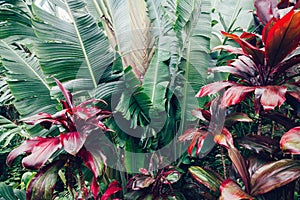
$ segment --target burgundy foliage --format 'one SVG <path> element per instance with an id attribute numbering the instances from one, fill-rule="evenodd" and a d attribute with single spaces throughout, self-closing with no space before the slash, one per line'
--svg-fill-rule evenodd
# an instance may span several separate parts
<path id="1" fill-rule="evenodd" d="M 100 159 L 105 163 L 105 156 L 98 153 L 88 151 L 84 146 L 89 136 L 93 134 L 94 140 L 96 140 L 106 131 L 111 131 L 100 121 L 110 116 L 110 112 L 99 108 L 95 105 L 98 103 L 105 103 L 103 100 L 93 99 L 83 102 L 76 106 L 73 102 L 72 94 L 56 79 L 55 80 L 66 100 L 61 101 L 64 110 L 62 110 L 53 115 L 46 113 L 40 113 L 22 120 L 28 124 L 39 124 L 45 128 L 49 129 L 51 126 L 56 125 L 65 129 L 57 137 L 35 137 L 24 142 L 10 153 L 7 158 L 7 164 L 11 166 L 16 157 L 24 153 L 28 154 L 22 161 L 23 166 L 30 169 L 39 169 L 44 166 L 51 156 L 58 150 L 62 148 L 70 155 L 83 160 L 85 164 L 93 173 L 94 177 L 91 186 L 91 191 L 95 198 L 97 197 L 99 190 L 99 186 L 97 182 L 97 178 L 100 174 L 102 169 L 97 166 L 96 160 Z M 40 174 L 38 173 L 34 180 L 35 182 L 39 178 Z M 45 171 L 46 167 L 41 170 Z M 99 132 L 95 135 L 95 131 Z"/>

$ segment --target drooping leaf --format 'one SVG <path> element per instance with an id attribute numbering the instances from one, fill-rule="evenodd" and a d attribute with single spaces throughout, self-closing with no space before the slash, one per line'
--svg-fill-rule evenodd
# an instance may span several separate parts
<path id="1" fill-rule="evenodd" d="M 269 111 L 274 109 L 277 105 L 278 106 L 280 107 L 284 102 L 286 100 L 285 95 L 287 90 L 286 86 L 267 86 L 259 88 L 258 87 L 255 91 L 255 92 L 257 95 L 261 94 L 260 102 L 263 107 L 265 111 Z M 256 91 L 259 90 L 259 92 Z"/>
<path id="2" fill-rule="evenodd" d="M 244 158 L 242 156 L 238 150 L 239 149 L 234 148 L 230 148 L 229 150 L 228 148 L 228 154 L 233 164 L 240 176 L 243 181 L 245 186 L 245 189 L 249 194 L 250 190 L 250 177 L 246 162 Z"/>
<path id="3" fill-rule="evenodd" d="M 27 189 L 26 194 L 26 200 L 33 200 L 48 199 L 52 199 L 53 195 L 53 192 L 56 184 L 58 172 L 64 165 L 66 161 L 64 160 L 59 160 L 53 162 L 40 170 L 33 178 L 30 182 Z"/>
<path id="4" fill-rule="evenodd" d="M 35 32 L 38 38 L 44 42 L 35 43 L 36 52 L 39 58 L 40 63 L 45 75 L 52 76 L 61 81 L 64 85 L 68 85 L 69 90 L 77 92 L 86 92 L 87 90 L 96 88 L 98 83 L 108 66 L 112 64 L 113 58 L 113 54 L 111 50 L 107 39 L 104 33 L 99 27 L 94 19 L 86 10 L 86 4 L 81 1 L 75 1 L 63 0 L 61 8 L 70 16 L 70 21 L 63 20 L 34 5 L 33 7 L 33 11 L 37 19 L 33 21 Z M 54 85 L 53 79 L 49 79 L 48 82 Z M 51 91 L 55 94 L 58 87 Z"/>
<path id="5" fill-rule="evenodd" d="M 219 180 L 221 179 L 213 174 L 207 172 L 202 168 L 198 166 L 193 166 L 189 168 L 189 172 L 190 172 L 193 178 L 195 178 L 195 180 L 201 184 L 205 185 L 207 187 L 215 192 L 218 192 L 222 182 L 223 182 L 223 180 Z"/>
<path id="6" fill-rule="evenodd" d="M 271 138 L 266 136 L 256 135 L 248 135 L 237 139 L 238 144 L 258 154 L 262 154 L 265 152 L 272 153 L 270 154 L 274 154 L 279 151 L 279 146 L 277 141 Z"/>
<path id="7" fill-rule="evenodd" d="M 283 59 L 297 47 L 300 40 L 300 27 L 299 29 L 300 21 L 300 12 L 296 12 L 292 10 L 282 18 L 277 21 L 270 29 L 267 36 L 265 46 L 267 64 L 271 67 L 273 67 L 280 63 Z"/>
<path id="8" fill-rule="evenodd" d="M 254 200 L 254 197 L 252 197 L 244 191 L 242 189 L 237 183 L 232 180 L 228 179 L 221 184 L 220 190 L 221 192 L 220 200 L 227 200 L 231 199 L 240 200 Z"/>
<path id="9" fill-rule="evenodd" d="M 30 155 L 26 156 L 22 161 L 23 166 L 30 169 L 38 169 L 50 158 L 52 154 L 60 148 L 61 148 L 61 144 L 59 138 L 55 137 L 51 138 L 49 138 L 36 137 L 25 141 L 18 147 L 9 153 L 9 154 L 6 161 L 9 166 L 11 166 L 15 158 L 20 155 L 24 153 L 30 153 Z"/>
<path id="10" fill-rule="evenodd" d="M 280 148 L 286 153 L 296 154 L 300 154 L 300 127 L 296 127 L 291 129 L 282 136 L 280 142 Z"/>
<path id="11" fill-rule="evenodd" d="M 222 98 L 221 105 L 221 106 L 226 107 L 237 104 L 244 100 L 246 96 L 247 95 L 255 90 L 255 87 L 251 87 L 239 85 L 235 85 L 237 86 L 233 86 L 226 90 Z"/>
<path id="12" fill-rule="evenodd" d="M 5 1 L 1 1 L 0 10 L 0 21 L 2 22 L 0 25 L 0 39 L 5 39 L 5 38 L 13 41 L 30 40 L 35 40 L 35 36 L 34 31 L 31 26 L 32 25 L 31 20 L 31 16 L 32 14 L 29 8 L 30 6 L 28 2 L 25 2 L 21 0 L 9 1 L 11 0 L 3 0 Z"/>
<path id="13" fill-rule="evenodd" d="M 228 87 L 235 85 L 235 83 L 225 81 L 223 82 L 214 82 L 206 85 L 202 87 L 200 91 L 197 93 L 196 97 L 202 97 L 208 95 L 214 94 Z"/>
<path id="14" fill-rule="evenodd" d="M 245 53 L 246 54 L 252 56 L 252 57 L 257 65 L 262 64 L 264 64 L 264 51 L 263 51 L 252 45 L 238 36 L 234 34 L 230 34 L 225 32 L 222 32 L 223 35 L 227 37 L 232 39 L 239 44 Z"/>
<path id="15" fill-rule="evenodd" d="M 6 75 L 8 78 L 7 82 L 15 98 L 15 105 L 18 111 L 22 116 L 26 116 L 41 112 L 55 113 L 56 101 L 51 99 L 50 94 L 50 88 L 46 81 L 45 77 L 39 66 L 37 58 L 31 55 L 24 50 L 10 44 L 3 40 L 0 40 L 0 52 L 3 64 L 7 71 Z"/>
<path id="16" fill-rule="evenodd" d="M 96 1 L 88 2 L 90 10 L 92 10 L 96 18 L 102 19 L 105 30 L 109 37 L 112 46 L 122 58 L 122 64 L 124 69 L 131 65 L 135 76 L 141 81 L 147 69 L 153 53 L 153 49 L 154 42 L 153 37 L 151 34 L 151 28 L 146 1 L 139 1 L 134 3 L 130 1 L 123 0 L 119 1 L 107 0 L 103 1 L 99 0 L 94 0 Z"/>
<path id="17" fill-rule="evenodd" d="M 97 178 L 99 175 L 97 168 L 96 163 L 94 159 L 92 154 L 88 151 L 87 152 L 86 148 L 82 148 L 78 154 L 79 157 L 82 158 L 85 164 L 92 172 L 94 176 L 91 185 L 91 191 L 94 196 L 95 200 L 97 198 L 100 188 L 100 187 L 97 181 Z"/>
<path id="18" fill-rule="evenodd" d="M 107 200 L 114 194 L 123 189 L 119 187 L 119 185 L 118 181 L 115 180 L 109 184 L 104 194 L 102 195 L 101 200 Z"/>
<path id="19" fill-rule="evenodd" d="M 88 134 L 75 131 L 76 132 L 72 132 L 64 133 L 60 134 L 60 139 L 63 147 L 65 151 L 72 155 L 76 155 L 80 150 L 83 146 L 87 137 L 87 135 Z"/>
<path id="20" fill-rule="evenodd" d="M 289 183 L 299 178 L 300 174 L 300 165 L 299 161 L 286 159 L 282 159 L 282 160 L 275 161 L 264 165 L 255 171 L 251 178 L 251 195 L 255 196 L 257 195 L 266 193 L 276 188 L 280 187 Z"/>
<path id="21" fill-rule="evenodd" d="M 190 144 L 187 150 L 190 156 L 193 156 L 193 150 L 197 143 L 196 153 L 197 157 L 200 152 L 203 146 L 205 140 L 209 138 L 210 138 L 211 134 L 210 132 L 196 128 L 192 128 L 194 129 L 189 129 L 185 131 L 185 133 L 179 137 L 179 141 L 184 142 L 188 140 L 191 140 Z"/>

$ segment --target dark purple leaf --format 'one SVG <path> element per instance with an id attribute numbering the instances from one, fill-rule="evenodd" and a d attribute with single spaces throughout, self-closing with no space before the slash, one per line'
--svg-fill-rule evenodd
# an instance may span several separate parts
<path id="1" fill-rule="evenodd" d="M 65 151 L 72 155 L 76 155 L 80 150 L 83 146 L 87 137 L 87 134 L 83 133 L 80 133 L 76 131 L 76 132 L 61 133 L 60 135 L 60 139 L 62 144 Z"/>
<path id="2" fill-rule="evenodd" d="M 196 97 L 203 97 L 209 95 L 214 94 L 230 86 L 232 86 L 236 84 L 231 82 L 225 81 L 218 81 L 220 82 L 216 82 L 208 84 L 202 87 L 200 91 L 196 94 Z"/>
<path id="3" fill-rule="evenodd" d="M 296 154 L 300 154 L 300 127 L 295 127 L 284 134 L 281 138 L 280 143 L 280 147 L 285 153 Z"/>
<path id="4" fill-rule="evenodd" d="M 289 7 L 290 5 L 290 4 L 289 0 L 282 0 L 278 3 L 277 7 L 280 9 L 283 9 Z"/>
<path id="5" fill-rule="evenodd" d="M 238 144 L 244 147 L 257 153 L 257 154 L 261 154 L 265 152 L 267 152 L 273 154 L 279 151 L 279 145 L 277 141 L 271 138 L 266 136 L 254 135 L 248 135 L 241 138 L 237 139 Z"/>
<path id="6" fill-rule="evenodd" d="M 221 195 L 219 199 L 220 200 L 253 200 L 255 199 L 248 194 L 242 190 L 242 189 L 237 183 L 230 179 L 227 179 L 222 183 L 220 187 Z"/>
<path id="7" fill-rule="evenodd" d="M 56 184 L 58 171 L 63 167 L 66 162 L 65 160 L 59 160 L 53 162 L 40 170 L 33 178 L 30 182 L 26 191 L 26 200 L 35 200 L 48 199 L 52 199 L 54 189 Z"/>
<path id="8" fill-rule="evenodd" d="M 240 176 L 243 181 L 247 192 L 250 192 L 250 177 L 246 162 L 245 160 L 238 150 L 239 149 L 234 148 L 230 148 L 229 150 L 228 148 L 228 154 L 233 164 Z"/>
<path id="9" fill-rule="evenodd" d="M 295 49 L 296 49 L 299 44 L 300 38 L 300 12 L 296 12 L 292 10 L 287 14 L 283 18 L 278 20 L 270 29 L 267 36 L 265 45 L 266 57 L 267 62 L 268 66 L 273 67 L 280 63 L 285 57 Z"/>
<path id="10" fill-rule="evenodd" d="M 50 158 L 52 154 L 60 148 L 61 148 L 61 144 L 59 139 L 58 137 L 50 138 L 49 138 L 36 137 L 29 140 L 24 141 L 21 145 L 9 153 L 9 154 L 6 161 L 8 165 L 12 165 L 13 160 L 18 156 L 24 153 L 28 153 L 31 155 L 26 156 L 22 161 L 23 166 L 29 169 L 38 169 Z"/>
<path id="11" fill-rule="evenodd" d="M 218 66 L 220 67 L 216 67 L 209 69 L 209 71 L 214 72 L 218 72 L 229 73 L 237 77 L 243 78 L 246 79 L 248 78 L 248 75 L 241 71 L 231 66 Z"/>
<path id="12" fill-rule="evenodd" d="M 285 185 L 293 181 L 298 179 L 300 176 L 300 162 L 295 160 L 286 159 L 282 159 L 282 160 L 272 162 L 264 165 L 255 171 L 251 178 L 251 195 L 256 196 L 262 194 L 264 194 L 270 191 Z"/>
<path id="13" fill-rule="evenodd" d="M 274 17 L 277 18 L 279 18 L 279 12 L 278 14 L 277 4 L 278 4 L 277 0 L 256 0 L 254 5 L 255 5 L 257 13 L 258 16 L 261 22 L 265 24 Z"/>
<path id="14" fill-rule="evenodd" d="M 296 126 L 297 125 L 294 120 L 290 118 L 285 115 L 280 113 L 268 112 L 262 112 L 260 113 L 262 117 L 270 119 L 283 126 L 287 129 L 290 129 Z"/>
<path id="15" fill-rule="evenodd" d="M 111 196 L 112 195 L 118 192 L 119 191 L 123 190 L 121 189 L 123 188 L 119 187 L 118 181 L 114 180 L 114 181 L 110 183 L 104 194 L 102 195 L 101 200 L 108 200 Z"/>

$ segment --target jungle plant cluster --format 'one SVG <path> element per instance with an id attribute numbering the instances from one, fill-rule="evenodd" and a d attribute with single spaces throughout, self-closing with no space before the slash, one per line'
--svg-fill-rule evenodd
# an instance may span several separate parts
<path id="1" fill-rule="evenodd" d="M 186 199 L 230 200 L 237 199 L 261 200 L 274 199 L 290 200 L 299 198 L 300 155 L 300 95 L 299 91 L 300 35 L 300 1 L 276 0 L 233 1 L 234 11 L 227 7 L 229 2 L 202 0 L 146 0 L 140 1 L 112 0 L 54 0 L 42 1 L 45 6 L 37 5 L 37 1 L 9 0 L 0 0 L 0 95 L 1 113 L 0 122 L 0 134 L 1 154 L 7 159 L 1 161 L 0 199 L 24 199 L 28 200 L 51 199 L 127 199 L 131 200 Z M 11 170 L 18 166 L 22 171 Z"/>

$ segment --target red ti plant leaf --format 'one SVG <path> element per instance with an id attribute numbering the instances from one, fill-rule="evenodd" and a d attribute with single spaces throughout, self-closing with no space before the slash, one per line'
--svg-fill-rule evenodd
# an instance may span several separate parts
<path id="1" fill-rule="evenodd" d="M 242 189 L 237 183 L 230 179 L 227 179 L 222 183 L 220 188 L 221 194 L 219 200 L 254 200 L 254 198 L 250 196 L 250 195 L 243 191 Z"/>
<path id="2" fill-rule="evenodd" d="M 254 61 L 257 65 L 260 64 L 264 64 L 264 51 L 261 50 L 247 42 L 238 36 L 234 34 L 227 33 L 222 31 L 222 34 L 227 37 L 232 39 L 240 45 L 243 50 L 245 55 L 247 55 L 252 56 L 252 57 Z"/>
<path id="3" fill-rule="evenodd" d="M 285 95 L 287 90 L 286 86 L 266 86 L 255 90 L 261 90 L 262 94 L 261 97 L 260 102 L 263 107 L 265 111 L 269 111 L 274 109 L 277 105 L 278 106 L 280 107 L 285 101 L 286 100 Z"/>
<path id="4" fill-rule="evenodd" d="M 229 131 L 225 128 L 224 127 L 221 134 L 219 134 L 215 135 L 214 139 L 216 143 L 224 147 L 228 150 L 228 154 L 233 164 L 243 181 L 245 185 L 246 191 L 249 192 L 250 190 L 250 176 L 247 167 L 245 159 L 242 156 L 238 150 L 238 149 L 235 148 L 233 143 L 233 139 Z"/>
<path id="5" fill-rule="evenodd" d="M 226 107 L 237 104 L 244 100 L 247 94 L 254 91 L 255 89 L 255 87 L 251 87 L 239 85 L 235 85 L 237 86 L 233 86 L 228 89 L 227 89 L 222 98 L 221 105 L 222 107 Z"/>
<path id="6" fill-rule="evenodd" d="M 60 147 L 61 149 L 61 144 L 59 138 L 48 138 L 36 137 L 29 140 L 24 141 L 21 145 L 9 153 L 9 154 L 6 161 L 9 166 L 11 166 L 14 159 L 21 154 L 26 153 L 30 153 L 30 155 L 26 156 L 22 161 L 23 166 L 29 169 L 38 169 L 50 158 L 52 154 L 58 150 Z"/>
<path id="7" fill-rule="evenodd" d="M 287 184 L 299 178 L 300 176 L 300 162 L 295 160 L 286 159 L 282 159 L 282 160 L 277 161 L 266 164 L 259 168 L 255 171 L 251 178 L 251 195 L 255 196 L 266 193 L 276 188 L 278 188 Z"/>
<path id="8" fill-rule="evenodd" d="M 102 195 L 101 200 L 108 200 L 111 196 L 112 195 L 116 193 L 121 190 L 123 189 L 120 187 L 119 186 L 118 181 L 114 180 L 114 181 L 110 183 L 104 194 Z"/>
<path id="9" fill-rule="evenodd" d="M 200 108 L 196 108 L 198 109 L 195 109 L 192 111 L 192 115 L 203 121 L 209 122 L 211 119 L 211 113 L 207 110 L 202 109 Z"/>
<path id="10" fill-rule="evenodd" d="M 62 144 L 65 151 L 72 155 L 76 155 L 80 150 L 83 146 L 86 140 L 87 136 L 88 135 L 84 133 L 80 133 L 76 131 L 75 132 L 61 133 L 60 135 L 60 139 Z"/>
<path id="11" fill-rule="evenodd" d="M 265 44 L 266 58 L 268 66 L 273 67 L 280 63 L 285 57 L 295 49 L 296 49 L 299 44 L 300 38 L 300 12 L 296 12 L 292 9 L 290 12 L 276 22 L 270 29 L 267 36 Z"/>
<path id="12" fill-rule="evenodd" d="M 281 138 L 280 143 L 280 147 L 285 153 L 296 154 L 300 154 L 300 127 L 295 127 L 284 134 Z"/>
<path id="13" fill-rule="evenodd" d="M 198 144 L 197 146 L 196 155 L 198 155 L 202 149 L 205 139 L 210 135 L 212 134 L 207 131 L 196 128 L 194 128 L 186 130 L 184 134 L 179 137 L 179 141 L 183 142 L 188 140 L 192 140 L 189 146 L 187 151 L 191 157 L 193 154 L 193 150 L 196 145 L 197 144 Z"/>
<path id="14" fill-rule="evenodd" d="M 99 190 L 100 188 L 97 182 L 97 178 L 99 175 L 98 167 L 97 166 L 92 154 L 88 151 L 87 152 L 86 148 L 82 148 L 77 155 L 83 160 L 85 164 L 92 172 L 94 176 L 91 185 L 91 191 L 94 196 L 94 197 L 96 200 L 99 192 Z"/>
<path id="15" fill-rule="evenodd" d="M 224 82 L 220 81 L 218 82 L 216 82 L 208 84 L 202 87 L 200 91 L 196 94 L 196 97 L 203 97 L 209 95 L 214 94 L 222 90 L 223 89 L 227 88 L 227 87 L 235 85 L 236 83 L 229 82 L 225 81 Z"/>
<path id="16" fill-rule="evenodd" d="M 265 24 L 271 19 L 274 17 L 277 18 L 279 17 L 278 9 L 277 8 L 277 4 L 278 4 L 277 0 L 256 0 L 254 5 L 255 5 L 257 13 L 258 16 L 261 22 Z"/>
<path id="17" fill-rule="evenodd" d="M 220 186 L 223 181 L 220 177 L 215 175 L 216 174 L 210 173 L 209 173 L 205 170 L 199 166 L 193 166 L 188 169 L 194 179 L 201 184 L 205 185 L 208 188 L 215 192 L 219 192 L 219 190 Z"/>
<path id="18" fill-rule="evenodd" d="M 57 160 L 48 165 L 40 170 L 33 178 L 30 182 L 26 191 L 26 200 L 33 200 L 48 199 L 52 199 L 53 193 L 57 179 L 57 175 L 59 170 L 63 167 L 66 162 L 66 160 Z"/>
<path id="19" fill-rule="evenodd" d="M 68 91 L 62 84 L 58 79 L 54 78 L 55 81 L 59 88 L 63 94 L 65 98 L 68 105 L 68 108 L 72 108 L 74 107 L 73 105 L 73 101 L 71 92 Z"/>

